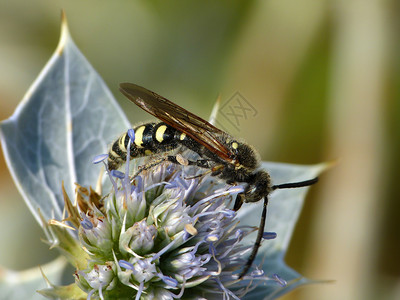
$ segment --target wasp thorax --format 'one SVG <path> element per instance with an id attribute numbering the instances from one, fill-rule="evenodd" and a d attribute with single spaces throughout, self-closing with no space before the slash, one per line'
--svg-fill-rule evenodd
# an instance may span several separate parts
<path id="1" fill-rule="evenodd" d="M 257 167 L 259 162 L 258 159 L 256 152 L 252 149 L 252 147 L 244 143 L 241 143 L 235 141 L 231 143 L 231 146 L 235 153 L 236 157 L 240 164 L 247 168 L 251 170 L 253 170 Z"/>

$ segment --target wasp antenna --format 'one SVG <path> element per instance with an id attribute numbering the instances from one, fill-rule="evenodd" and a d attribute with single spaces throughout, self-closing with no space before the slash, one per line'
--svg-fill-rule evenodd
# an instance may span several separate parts
<path id="1" fill-rule="evenodd" d="M 268 199 L 269 198 L 265 197 L 264 200 L 263 210 L 256 240 L 255 242 L 251 253 L 244 268 L 240 274 L 238 279 L 242 279 L 243 277 L 249 270 L 256 257 L 258 251 L 261 245 L 261 243 L 264 233 L 264 227 L 265 227 L 267 211 Z"/>
<path id="2" fill-rule="evenodd" d="M 272 186 L 272 190 L 281 189 L 293 188 L 297 188 L 302 187 L 309 186 L 318 182 L 318 177 L 316 177 L 314 178 L 309 180 L 297 182 L 281 184 Z"/>

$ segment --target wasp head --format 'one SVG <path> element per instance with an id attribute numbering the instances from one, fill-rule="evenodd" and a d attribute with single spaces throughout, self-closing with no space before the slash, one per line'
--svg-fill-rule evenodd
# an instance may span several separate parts
<path id="1" fill-rule="evenodd" d="M 272 188 L 269 174 L 265 171 L 260 171 L 253 173 L 249 176 L 247 182 L 246 180 L 247 185 L 243 193 L 238 194 L 233 208 L 235 211 L 239 210 L 243 203 L 253 202 L 257 202 L 264 198 L 266 200 L 271 192 L 272 192 L 273 188 Z"/>
<path id="2" fill-rule="evenodd" d="M 255 173 L 254 173 L 250 181 L 249 181 L 244 193 L 244 202 L 256 202 L 264 198 L 268 197 L 269 194 L 272 190 L 271 184 L 270 177 L 268 173 L 264 171 L 260 171 Z"/>

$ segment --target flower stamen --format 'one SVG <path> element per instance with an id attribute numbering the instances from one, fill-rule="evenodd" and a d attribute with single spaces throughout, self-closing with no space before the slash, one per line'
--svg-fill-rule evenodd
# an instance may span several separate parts
<path id="1" fill-rule="evenodd" d="M 273 274 L 272 277 L 273 281 L 274 279 L 276 283 L 277 282 L 281 287 L 285 287 L 287 284 L 287 282 L 281 277 L 277 274 Z"/>
<path id="2" fill-rule="evenodd" d="M 135 300 L 140 300 L 140 298 L 144 288 L 144 282 L 141 282 L 139 286 L 139 288 L 135 298 Z"/>
<path id="3" fill-rule="evenodd" d="M 263 239 L 267 240 L 271 240 L 276 238 L 277 237 L 277 233 L 275 232 L 264 232 L 263 235 Z"/>

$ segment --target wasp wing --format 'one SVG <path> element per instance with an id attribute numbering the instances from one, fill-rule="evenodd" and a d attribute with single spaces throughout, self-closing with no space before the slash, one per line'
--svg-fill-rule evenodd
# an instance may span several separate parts
<path id="1" fill-rule="evenodd" d="M 196 141 L 201 144 L 224 160 L 231 162 L 232 160 L 233 154 L 224 144 L 219 141 L 218 136 L 226 135 L 225 132 L 217 128 L 205 120 L 163 97 L 147 89 L 132 83 L 120 83 L 120 91 L 130 100 L 147 112 L 169 125 L 186 134 Z"/>

